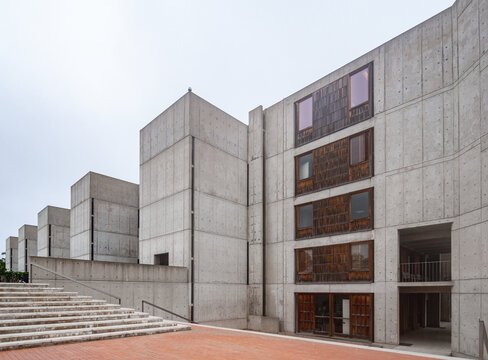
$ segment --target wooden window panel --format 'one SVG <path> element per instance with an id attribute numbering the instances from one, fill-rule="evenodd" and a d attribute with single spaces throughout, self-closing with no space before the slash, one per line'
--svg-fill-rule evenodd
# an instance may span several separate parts
<path id="1" fill-rule="evenodd" d="M 296 250 L 296 282 L 315 282 L 319 283 L 334 282 L 361 281 L 372 281 L 373 277 L 373 241 L 367 241 L 316 247 Z M 368 245 L 368 267 L 365 269 L 353 269 L 351 258 L 351 247 L 358 244 Z M 303 256 L 306 251 L 309 257 Z"/>
<path id="2" fill-rule="evenodd" d="M 296 157 L 295 165 L 296 169 L 296 195 L 299 195 L 332 187 L 367 178 L 373 176 L 373 162 L 372 145 L 373 129 L 369 129 L 361 133 L 334 142 L 318 148 L 312 151 L 312 177 L 308 179 L 299 180 L 299 159 L 308 153 Z M 351 166 L 351 140 L 358 136 L 362 136 L 363 140 L 363 147 L 361 151 L 364 153 L 364 161 Z"/>
<path id="3" fill-rule="evenodd" d="M 374 299 L 374 295 L 370 293 L 363 294 L 363 293 L 311 293 L 306 294 L 301 293 L 296 294 L 297 304 L 297 311 L 296 315 L 297 321 L 297 332 L 313 333 L 324 336 L 325 335 L 365 339 L 373 341 Z M 349 319 L 350 325 L 349 334 L 341 334 L 339 329 L 334 329 L 333 325 L 327 329 L 323 329 L 321 325 L 325 319 L 331 324 L 342 319 L 339 313 L 334 314 L 334 300 L 336 296 L 349 298 Z M 329 317 L 322 313 L 318 314 L 320 310 L 317 307 L 317 299 L 325 300 L 328 298 L 329 302 L 329 307 L 324 309 L 329 310 Z"/>
<path id="4" fill-rule="evenodd" d="M 368 68 L 368 101 L 355 107 L 350 108 L 350 75 L 347 75 L 333 82 L 311 94 L 313 101 L 313 108 L 312 127 L 304 129 L 299 125 L 299 103 L 305 99 L 300 100 L 295 103 L 295 146 L 300 146 L 307 143 L 340 130 L 351 125 L 361 122 L 373 116 L 373 62 L 355 71 L 355 72 Z"/>

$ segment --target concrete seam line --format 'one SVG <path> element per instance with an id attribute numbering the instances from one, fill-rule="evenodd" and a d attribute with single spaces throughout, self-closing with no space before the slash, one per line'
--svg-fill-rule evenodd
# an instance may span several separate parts
<path id="1" fill-rule="evenodd" d="M 210 329 L 225 330 L 236 332 L 247 333 L 256 335 L 260 335 L 293 340 L 311 342 L 322 344 L 333 345 L 345 347 L 350 347 L 360 349 L 393 353 L 416 356 L 419 357 L 425 357 L 434 359 L 451 360 L 465 360 L 464 358 L 431 354 L 418 352 L 390 349 L 381 348 L 370 346 L 354 344 L 349 344 L 338 342 L 331 341 L 327 340 L 322 340 L 307 338 L 276 334 L 261 332 L 247 330 L 243 330 L 230 328 L 199 324 L 190 324 L 182 322 L 178 322 L 178 323 L 191 325 L 192 326 L 208 328 Z"/>

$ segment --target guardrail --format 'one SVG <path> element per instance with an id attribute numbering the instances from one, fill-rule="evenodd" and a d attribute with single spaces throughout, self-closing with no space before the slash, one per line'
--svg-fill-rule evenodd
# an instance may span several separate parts
<path id="1" fill-rule="evenodd" d="M 30 263 L 30 271 L 29 276 L 31 284 L 32 282 L 32 267 L 34 266 L 39 268 L 43 270 L 54 274 L 63 278 L 71 281 L 86 287 L 104 294 L 114 298 L 118 300 L 118 304 L 121 305 L 121 298 L 102 290 L 93 287 L 83 283 L 79 281 L 64 275 L 45 267 L 34 263 Z"/>
<path id="2" fill-rule="evenodd" d="M 425 262 L 403 263 L 400 264 L 400 282 L 420 282 L 451 281 L 451 261 L 432 261 L 430 262 Z"/>
<path id="3" fill-rule="evenodd" d="M 144 312 L 144 304 L 147 304 L 152 306 L 158 309 L 185 320 L 186 321 L 190 323 L 195 323 L 195 324 L 197 323 L 185 317 L 175 313 L 167 309 L 161 307 L 157 305 L 152 303 L 145 300 L 142 300 L 142 304 L 141 309 L 142 307 L 142 312 Z"/>

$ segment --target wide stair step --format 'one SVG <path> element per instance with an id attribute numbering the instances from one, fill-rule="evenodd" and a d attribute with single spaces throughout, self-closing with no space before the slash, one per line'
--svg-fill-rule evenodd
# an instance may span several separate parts
<path id="1" fill-rule="evenodd" d="M 81 296 L 74 292 L 65 292 L 60 288 L 52 287 L 48 284 L 0 283 L 0 350 L 5 350 L 86 341 L 106 339 L 186 330 L 190 330 L 190 326 L 169 321 L 117 305 L 108 303 L 104 300 L 96 300 L 88 296 Z"/>

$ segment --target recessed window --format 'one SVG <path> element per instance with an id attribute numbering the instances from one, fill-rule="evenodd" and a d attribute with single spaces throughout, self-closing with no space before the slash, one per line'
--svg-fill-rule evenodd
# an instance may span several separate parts
<path id="1" fill-rule="evenodd" d="M 309 153 L 309 154 L 299 157 L 299 172 L 298 176 L 299 180 L 309 179 L 312 175 L 312 153 Z"/>
<path id="2" fill-rule="evenodd" d="M 313 220 L 313 204 L 303 206 L 299 207 L 299 229 L 311 228 L 312 226 Z"/>
<path id="3" fill-rule="evenodd" d="M 312 126 L 313 110 L 313 101 L 312 97 L 308 97 L 310 98 L 305 99 L 297 103 L 298 111 L 298 129 L 299 131 L 303 130 Z"/>
<path id="4" fill-rule="evenodd" d="M 353 165 L 360 163 L 366 160 L 366 156 L 365 135 L 363 132 L 363 134 L 353 137 L 350 140 L 350 164 Z"/>
<path id="5" fill-rule="evenodd" d="M 363 243 L 361 244 L 357 244 L 351 245 L 351 258 L 352 270 L 358 271 L 369 271 L 369 243 Z"/>
<path id="6" fill-rule="evenodd" d="M 154 264 L 157 265 L 163 265 L 168 266 L 169 264 L 169 253 L 164 253 L 160 254 L 156 254 L 154 257 L 155 261 Z"/>
<path id="7" fill-rule="evenodd" d="M 298 257 L 297 271 L 299 275 L 303 275 L 312 274 L 313 266 L 313 256 L 312 249 L 301 249 L 303 250 L 298 250 Z"/>
<path id="8" fill-rule="evenodd" d="M 369 68 L 366 68 L 358 72 L 357 72 L 350 76 L 350 107 L 352 108 L 362 104 L 369 101 Z"/>
<path id="9" fill-rule="evenodd" d="M 351 220 L 355 220 L 364 218 L 368 217 L 369 194 L 367 191 L 351 195 L 351 217 L 350 215 Z"/>

